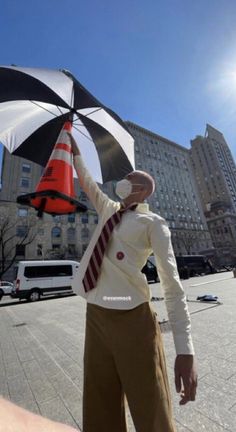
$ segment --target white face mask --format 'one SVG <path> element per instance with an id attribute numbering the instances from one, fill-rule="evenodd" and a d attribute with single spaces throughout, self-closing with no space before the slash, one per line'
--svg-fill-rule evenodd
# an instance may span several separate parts
<path id="1" fill-rule="evenodd" d="M 122 199 L 125 199 L 132 194 L 138 193 L 136 192 L 132 192 L 132 187 L 135 186 L 144 186 L 141 184 L 132 184 L 128 179 L 124 179 L 122 180 L 117 182 L 115 191 L 118 197 Z"/>

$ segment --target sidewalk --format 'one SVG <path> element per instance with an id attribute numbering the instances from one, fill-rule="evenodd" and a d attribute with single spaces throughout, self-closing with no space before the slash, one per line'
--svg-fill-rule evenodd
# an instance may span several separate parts
<path id="1" fill-rule="evenodd" d="M 0 302 L 0 394 L 21 406 L 55 420 L 82 428 L 82 396 L 83 374 L 82 370 L 85 318 L 85 302 L 77 296 L 44 300 L 37 303 L 11 302 L 14 304 L 6 305 L 11 301 L 9 297 Z M 199 381 L 197 400 L 182 407 L 178 405 L 179 397 L 175 390 L 173 373 L 175 354 L 172 336 L 166 325 L 163 335 L 177 427 L 178 432 L 211 432 L 236 431 L 236 321 L 235 317 L 236 303 L 236 281 L 231 272 L 195 278 L 183 281 L 189 301 L 188 305 L 192 320 L 192 333 L 198 361 Z M 218 306 L 195 302 L 196 297 L 201 294 L 215 294 L 223 304 Z M 167 318 L 164 301 L 156 301 L 151 303 L 158 314 L 159 322 Z M 151 286 L 153 296 L 162 297 L 159 283 Z M 134 432 L 131 419 L 128 415 L 129 431 Z"/>

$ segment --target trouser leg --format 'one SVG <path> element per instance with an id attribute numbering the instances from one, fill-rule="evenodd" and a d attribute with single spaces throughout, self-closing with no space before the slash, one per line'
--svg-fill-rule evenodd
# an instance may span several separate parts
<path id="1" fill-rule="evenodd" d="M 120 377 L 122 386 L 126 395 L 135 427 L 137 432 L 176 432 L 174 424 L 169 385 L 165 358 L 161 333 L 159 325 L 151 308 L 149 303 L 145 303 L 129 311 L 116 321 L 116 326 L 113 327 L 119 336 L 115 338 L 116 343 L 114 345 L 116 366 Z"/>
<path id="2" fill-rule="evenodd" d="M 88 304 L 86 322 L 85 348 L 84 355 L 84 380 L 83 403 L 83 432 L 127 432 L 124 405 L 124 395 L 111 351 L 109 348 L 109 339 L 107 335 L 106 320 L 101 308 Z"/>

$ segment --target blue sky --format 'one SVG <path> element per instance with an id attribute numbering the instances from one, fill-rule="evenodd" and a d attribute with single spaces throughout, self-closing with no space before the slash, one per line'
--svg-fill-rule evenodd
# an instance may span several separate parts
<path id="1" fill-rule="evenodd" d="M 206 122 L 222 131 L 235 157 L 236 151 L 236 2 L 232 0 L 200 0 L 196 1 L 184 0 L 122 0 L 118 2 L 110 0 L 70 0 L 66 2 L 61 0 L 1 0 L 0 31 L 0 58 L 3 65 L 15 64 L 19 66 L 58 68 L 67 68 L 100 100 L 119 114 L 123 119 L 132 121 L 189 148 L 191 139 L 198 134 L 204 134 Z"/>

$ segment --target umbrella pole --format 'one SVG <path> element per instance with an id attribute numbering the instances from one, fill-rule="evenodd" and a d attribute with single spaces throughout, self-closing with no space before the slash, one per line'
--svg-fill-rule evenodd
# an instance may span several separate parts
<path id="1" fill-rule="evenodd" d="M 45 207 L 46 206 L 47 198 L 43 198 L 41 201 L 40 206 L 38 210 L 37 216 L 40 218 L 42 218 Z"/>

